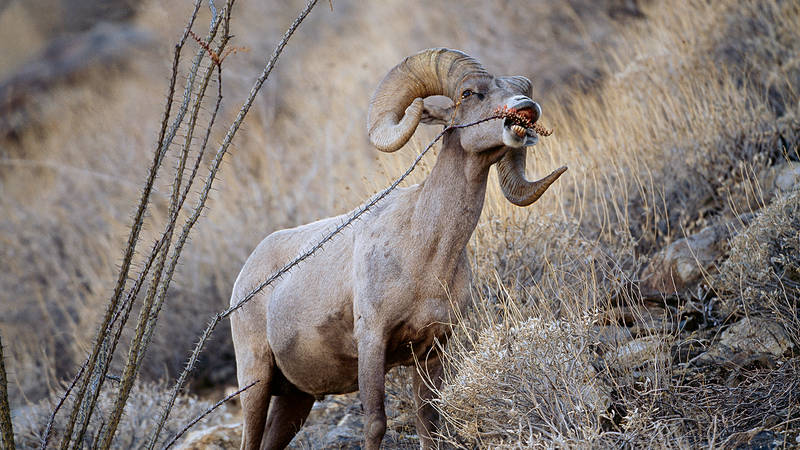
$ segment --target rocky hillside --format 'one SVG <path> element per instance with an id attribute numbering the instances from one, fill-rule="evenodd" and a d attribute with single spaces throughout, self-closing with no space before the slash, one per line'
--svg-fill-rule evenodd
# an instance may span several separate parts
<path id="1" fill-rule="evenodd" d="M 475 302 L 442 354 L 447 363 L 446 381 L 434 405 L 442 415 L 442 447 L 712 447 L 775 448 L 800 444 L 800 315 L 800 96 L 800 3 L 788 0 L 703 2 L 617 1 L 522 2 L 444 1 L 432 5 L 393 1 L 367 5 L 344 0 L 317 8 L 291 43 L 226 160 L 219 184 L 187 250 L 144 365 L 138 389 L 117 442 L 136 448 L 152 421 L 141 413 L 162 400 L 167 384 L 153 382 L 174 376 L 209 317 L 226 306 L 233 279 L 253 246 L 268 232 L 349 210 L 399 175 L 432 134 L 428 129 L 398 154 L 376 156 L 363 137 L 367 99 L 385 70 L 420 47 L 445 46 L 464 49 L 495 72 L 528 75 L 544 111 L 542 122 L 556 130 L 528 157 L 529 172 L 539 174 L 566 163 L 570 171 L 531 209 L 510 206 L 491 181 L 484 212 L 470 246 Z M 42 26 L 27 2 L 0 3 L 0 30 L 28 38 L 29 50 L 4 53 L 0 85 L 0 317 L 18 445 L 36 445 L 53 404 L 86 355 L 113 282 L 129 220 L 157 131 L 171 49 L 189 8 L 185 2 L 122 2 L 117 15 L 84 2 L 80 22 L 63 14 L 63 24 Z M 229 122 L 274 43 L 302 5 L 239 0 L 234 19 L 235 45 L 249 48 L 227 59 L 222 117 Z M 218 330 L 167 430 L 173 433 L 236 383 L 229 331 Z M 356 394 L 320 400 L 292 446 L 304 448 L 359 447 L 362 412 Z M 417 445 L 406 371 L 389 373 L 387 448 Z M 182 441 L 185 448 L 238 448 L 241 418 L 233 401 L 197 425 Z M 142 242 L 153 242 L 167 214 L 169 180 L 159 180 Z M 424 178 L 433 157 L 414 176 L 414 183 Z M 99 421 L 90 425 L 89 437 L 104 425 Z"/>

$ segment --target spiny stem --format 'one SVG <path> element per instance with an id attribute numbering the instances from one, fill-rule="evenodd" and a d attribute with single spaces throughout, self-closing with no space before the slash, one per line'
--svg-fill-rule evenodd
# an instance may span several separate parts
<path id="1" fill-rule="evenodd" d="M 208 196 L 224 156 L 241 124 L 253 103 L 258 92 L 271 73 L 277 61 L 288 41 L 316 4 L 318 0 L 310 0 L 288 29 L 276 47 L 261 74 L 256 81 L 238 114 L 229 129 L 216 153 L 197 204 L 191 216 L 186 222 L 182 233 L 175 250 L 175 255 L 179 255 L 189 233 L 203 211 Z M 149 444 L 150 448 L 154 446 L 162 427 L 168 416 L 175 398 L 182 388 L 187 376 L 193 369 L 200 351 L 213 330 L 222 317 L 218 314 L 207 328 L 196 348 L 178 379 L 171 395 L 169 403 L 165 407 Z M 229 25 L 230 11 L 228 10 L 224 23 L 226 27 Z M 222 66 L 217 66 L 220 70 Z"/>
<path id="2" fill-rule="evenodd" d="M 129 355 L 123 372 L 121 385 L 108 424 L 108 428 L 102 442 L 102 448 L 110 448 L 117 427 L 143 358 L 156 318 L 152 314 L 156 303 L 164 299 L 158 295 L 168 287 L 171 276 L 165 277 L 164 269 L 169 251 L 170 244 L 183 200 L 180 187 L 182 182 L 183 174 L 199 110 L 198 106 L 202 101 L 213 70 L 210 66 L 202 80 L 194 102 L 187 126 L 185 140 L 178 167 L 175 172 L 168 215 L 169 219 L 166 228 L 162 234 L 164 245 L 158 256 L 151 281 L 146 294 L 129 351 Z M 203 52 L 196 57 L 187 87 L 187 91 L 181 109 L 180 120 L 189 110 L 189 101 L 192 96 L 191 89 Z M 213 39 L 221 21 L 215 20 L 211 28 L 209 41 Z M 222 37 L 220 47 L 223 48 L 230 38 L 227 34 Z M 181 124 L 176 121 L 173 130 Z M 163 276 L 164 283 L 160 284 Z M 229 8 L 230 2 L 225 8 Z"/>
<path id="3" fill-rule="evenodd" d="M 4 448 L 11 450 L 15 450 L 15 444 L 13 430 L 13 425 L 11 419 L 10 407 L 8 399 L 8 386 L 4 361 L 4 356 L 1 335 L 0 337 L 0 435 L 4 444 Z"/>
<path id="4" fill-rule="evenodd" d="M 177 77 L 180 54 L 189 32 L 195 22 L 200 6 L 200 0 L 196 0 L 192 14 L 181 39 L 175 48 L 173 63 L 168 93 L 169 100 L 166 104 L 158 140 L 159 150 L 155 152 L 154 159 L 150 167 L 148 177 L 141 195 L 124 254 L 119 276 L 109 303 L 102 323 L 98 330 L 93 349 L 86 365 L 89 369 L 79 389 L 61 444 L 62 449 L 67 449 L 79 413 L 83 407 L 85 395 L 90 383 L 99 356 L 110 331 L 110 321 L 117 307 L 126 283 L 131 263 L 144 219 L 144 214 L 148 204 L 156 175 L 163 159 L 163 154 L 167 147 L 164 143 Z M 43 449 L 48 440 L 51 428 L 48 428 L 43 440 Z M 92 400 L 89 409 L 91 410 L 94 403 Z M 54 417 L 58 410 L 56 409 L 53 413 Z"/>
<path id="5" fill-rule="evenodd" d="M 183 427 L 171 440 L 167 442 L 163 449 L 166 450 L 172 446 L 181 436 L 193 426 L 224 403 L 239 395 L 256 384 L 260 382 L 260 380 L 256 380 L 248 385 L 230 394 L 213 405 Z"/>

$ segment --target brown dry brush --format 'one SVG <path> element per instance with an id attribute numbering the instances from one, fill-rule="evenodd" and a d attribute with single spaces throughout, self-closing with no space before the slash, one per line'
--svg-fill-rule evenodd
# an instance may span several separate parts
<path id="1" fill-rule="evenodd" d="M 676 380 L 670 388 L 652 392 L 631 390 L 626 393 L 625 404 L 632 410 L 637 407 L 647 411 L 648 421 L 640 421 L 638 430 L 629 436 L 630 442 L 642 444 L 645 437 L 667 424 L 674 434 L 691 447 L 704 446 L 727 448 L 737 448 L 746 444 L 759 433 L 790 443 L 797 430 L 797 423 L 800 417 L 800 361 L 795 358 L 786 361 L 777 368 L 735 368 L 722 379 L 713 377 L 708 373 L 698 373 L 693 376 Z"/>

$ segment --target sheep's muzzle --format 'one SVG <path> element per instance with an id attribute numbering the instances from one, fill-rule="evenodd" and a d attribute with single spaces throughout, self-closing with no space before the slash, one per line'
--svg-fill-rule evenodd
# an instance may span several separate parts
<path id="1" fill-rule="evenodd" d="M 541 108 L 537 103 L 527 98 L 517 98 L 495 111 L 498 116 L 504 118 L 503 129 L 503 140 L 505 144 L 511 147 L 521 147 L 534 145 L 538 142 L 539 130 L 544 130 L 544 127 L 538 126 L 537 121 L 541 115 Z"/>

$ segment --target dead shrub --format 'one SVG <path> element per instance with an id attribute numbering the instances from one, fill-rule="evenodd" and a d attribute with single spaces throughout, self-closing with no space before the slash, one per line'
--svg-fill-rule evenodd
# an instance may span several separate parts
<path id="1" fill-rule="evenodd" d="M 143 382 L 135 384 L 117 430 L 113 448 L 142 448 L 147 445 L 151 430 L 159 419 L 157 412 L 162 404 L 169 398 L 171 385 L 167 383 Z M 38 448 L 44 435 L 44 430 L 56 403 L 59 399 L 55 394 L 37 402 L 18 409 L 14 418 L 14 428 L 16 444 L 21 448 Z M 174 407 L 158 445 L 162 445 L 171 438 L 187 423 L 209 408 L 214 403 L 201 400 L 192 395 L 181 395 L 176 400 Z M 116 382 L 103 389 L 98 400 L 98 408 L 101 414 L 95 414 L 90 422 L 81 446 L 85 448 L 93 448 L 105 423 L 104 417 L 107 417 L 113 408 L 116 395 Z M 214 425 L 231 419 L 225 404 L 200 421 L 202 425 Z M 51 436 L 51 442 L 62 439 L 64 421 L 56 421 Z M 65 404 L 66 409 L 73 407 L 70 399 Z"/>
<path id="2" fill-rule="evenodd" d="M 800 342 L 800 189 L 778 199 L 762 210 L 747 229 L 733 239 L 730 257 L 721 265 L 720 272 L 715 279 L 715 286 L 720 295 L 720 305 L 715 309 L 722 320 L 727 320 L 733 316 L 764 315 L 782 324 L 796 345 Z"/>
<path id="3" fill-rule="evenodd" d="M 469 349 L 464 347 L 448 351 L 448 357 L 458 362 L 449 366 L 439 400 L 434 403 L 442 415 L 445 424 L 440 432 L 450 442 L 468 448 L 475 446 L 498 448 L 534 447 L 538 445 L 596 445 L 602 436 L 601 421 L 610 405 L 609 389 L 593 366 L 587 322 L 547 321 L 535 317 L 520 322 L 512 321 L 481 330 Z"/>

